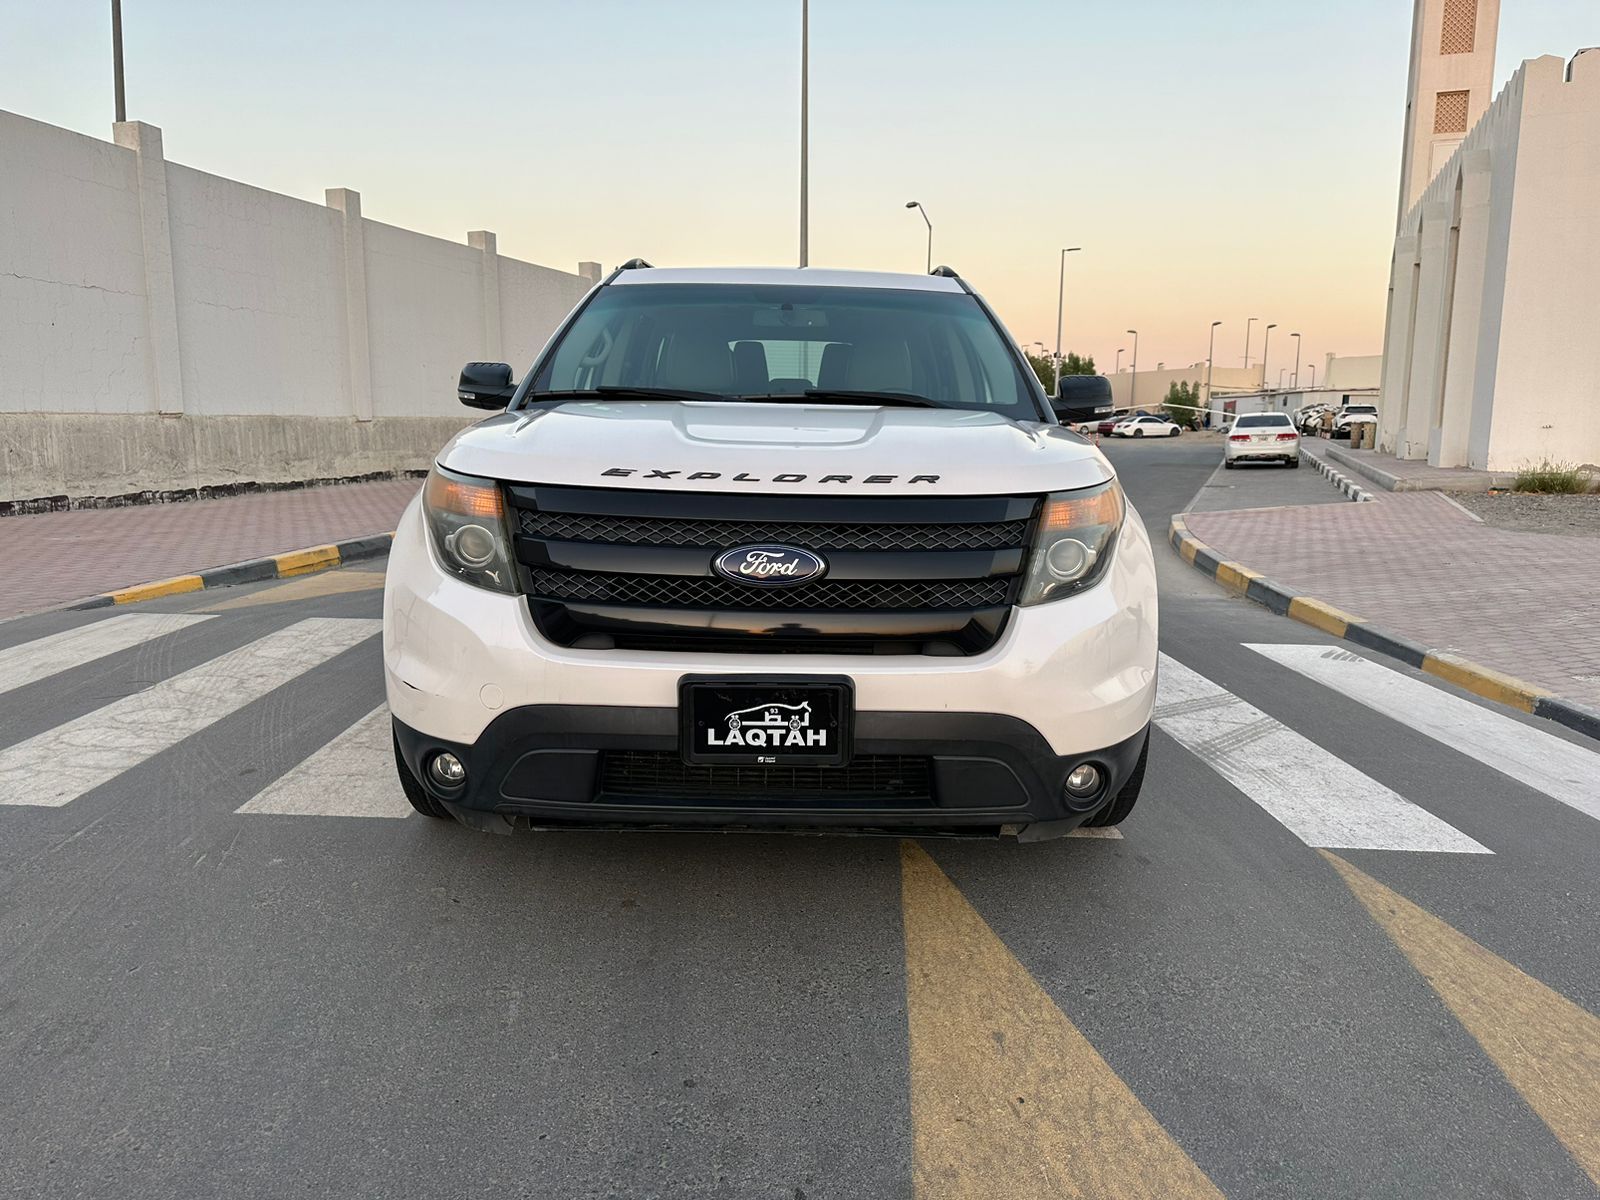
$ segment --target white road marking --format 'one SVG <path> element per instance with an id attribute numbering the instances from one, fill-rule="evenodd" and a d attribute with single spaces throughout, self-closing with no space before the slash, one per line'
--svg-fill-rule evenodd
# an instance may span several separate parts
<path id="1" fill-rule="evenodd" d="M 1319 645 L 1250 644 L 1248 648 L 1357 701 L 1449 747 L 1594 818 L 1600 819 L 1600 755 L 1584 748 L 1343 649 Z"/>
<path id="2" fill-rule="evenodd" d="M 399 786 L 393 756 L 390 714 L 386 706 L 381 706 L 345 730 L 235 811 L 240 813 L 315 816 L 405 818 L 414 811 Z"/>
<path id="3" fill-rule="evenodd" d="M 58 807 L 67 803 L 203 729 L 379 631 L 382 622 L 374 619 L 309 618 L 280 630 L 0 752 L 0 804 Z"/>
<path id="4" fill-rule="evenodd" d="M 1155 723 L 1310 846 L 1331 849 L 1374 849 L 1491 854 L 1484 846 L 1184 665 L 1162 653 Z"/>
<path id="5" fill-rule="evenodd" d="M 0 650 L 0 695 L 76 666 L 111 655 L 148 641 L 214 618 L 201 614 L 122 614 Z"/>

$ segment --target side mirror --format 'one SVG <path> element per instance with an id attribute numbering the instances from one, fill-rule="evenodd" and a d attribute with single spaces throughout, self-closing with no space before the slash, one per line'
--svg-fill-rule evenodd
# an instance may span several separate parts
<path id="1" fill-rule="evenodd" d="M 458 399 L 466 406 L 485 409 L 504 409 L 516 391 L 510 365 L 505 363 L 468 362 L 461 371 L 458 387 Z"/>

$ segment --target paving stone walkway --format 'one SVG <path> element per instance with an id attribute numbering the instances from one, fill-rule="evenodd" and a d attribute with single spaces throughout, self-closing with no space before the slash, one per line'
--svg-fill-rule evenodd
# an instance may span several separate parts
<path id="1" fill-rule="evenodd" d="M 421 479 L 401 479 L 270 492 L 220 499 L 0 517 L 0 561 L 7 565 L 0 579 L 0 619 L 61 604 L 104 591 L 317 544 L 391 531 L 404 508 L 421 486 Z"/>
<path id="2" fill-rule="evenodd" d="M 1434 649 L 1450 650 L 1591 707 L 1600 707 L 1600 558 L 1592 539 L 1541 534 L 1487 526 L 1439 492 L 1385 493 L 1379 503 L 1349 503 L 1226 512 L 1194 512 L 1187 519 L 1189 530 L 1227 559 L 1238 561 L 1301 593 L 1314 596 Z"/>

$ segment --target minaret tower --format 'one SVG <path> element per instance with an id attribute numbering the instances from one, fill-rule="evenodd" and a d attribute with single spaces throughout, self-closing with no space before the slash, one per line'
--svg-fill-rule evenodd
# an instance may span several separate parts
<path id="1" fill-rule="evenodd" d="M 1397 224 L 1421 197 L 1439 169 L 1487 109 L 1492 98 L 1500 0 L 1415 0 Z"/>

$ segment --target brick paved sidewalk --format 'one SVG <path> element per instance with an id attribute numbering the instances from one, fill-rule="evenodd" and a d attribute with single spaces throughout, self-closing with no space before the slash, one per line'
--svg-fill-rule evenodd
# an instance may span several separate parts
<path id="1" fill-rule="evenodd" d="M 1450 650 L 1591 707 L 1600 707 L 1600 559 L 1591 540 L 1495 528 L 1483 525 L 1437 492 L 1385 493 L 1381 503 L 1324 505 L 1252 511 L 1193 513 L 1186 518 L 1190 531 L 1224 558 L 1237 561 L 1302 594 L 1311 595 L 1434 649 Z"/>
<path id="2" fill-rule="evenodd" d="M 0 561 L 6 564 L 0 583 L 0 618 L 49 607 L 108 590 L 317 544 L 391 531 L 404 508 L 421 486 L 420 479 L 402 479 L 262 493 L 219 499 L 0 518 Z"/>

